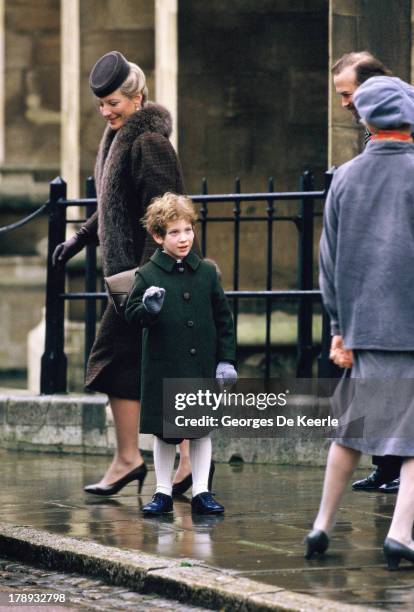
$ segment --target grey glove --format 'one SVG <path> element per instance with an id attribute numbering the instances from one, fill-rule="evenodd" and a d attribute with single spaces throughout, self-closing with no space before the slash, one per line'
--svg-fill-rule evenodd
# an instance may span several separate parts
<path id="1" fill-rule="evenodd" d="M 80 239 L 78 235 L 75 235 L 64 242 L 57 245 L 52 255 L 52 262 L 53 266 L 63 265 L 70 259 L 83 249 L 85 245 L 84 241 Z"/>
<path id="2" fill-rule="evenodd" d="M 165 294 L 165 289 L 154 286 L 150 286 L 145 292 L 142 299 L 143 304 L 146 310 L 151 314 L 157 314 L 160 312 L 163 305 Z"/>
<path id="3" fill-rule="evenodd" d="M 222 389 L 227 388 L 231 389 L 231 388 L 237 381 L 237 373 L 233 365 L 227 362 L 222 361 L 218 363 L 216 370 L 216 378 L 219 384 Z"/>

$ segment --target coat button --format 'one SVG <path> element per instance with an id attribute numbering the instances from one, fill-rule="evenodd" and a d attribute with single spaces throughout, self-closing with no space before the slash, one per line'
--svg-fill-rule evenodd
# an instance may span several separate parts
<path id="1" fill-rule="evenodd" d="M 190 298 L 190 293 L 188 292 L 184 292 L 183 295 L 184 300 L 189 300 Z"/>
<path id="2" fill-rule="evenodd" d="M 177 270 L 179 273 L 183 273 L 184 271 L 184 267 L 178 267 Z"/>
<path id="3" fill-rule="evenodd" d="M 191 348 L 189 352 L 190 352 L 191 355 L 195 355 L 196 354 L 196 350 L 195 348 Z"/>
<path id="4" fill-rule="evenodd" d="M 194 326 L 194 322 L 192 320 L 188 320 L 187 322 L 187 326 L 189 327 L 193 327 Z"/>

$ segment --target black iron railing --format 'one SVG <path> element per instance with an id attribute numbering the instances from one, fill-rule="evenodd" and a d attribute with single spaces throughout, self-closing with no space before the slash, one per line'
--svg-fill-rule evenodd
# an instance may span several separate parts
<path id="1" fill-rule="evenodd" d="M 248 298 L 265 300 L 266 331 L 265 340 L 265 377 L 270 378 L 272 349 L 271 326 L 272 307 L 276 300 L 294 300 L 298 301 L 297 373 L 298 377 L 311 377 L 314 352 L 312 332 L 313 306 L 315 301 L 320 301 L 320 291 L 313 287 L 314 217 L 322 213 L 315 211 L 315 201 L 324 200 L 332 178 L 332 171 L 325 173 L 325 190 L 315 191 L 312 173 L 308 171 L 302 174 L 300 192 L 274 192 L 273 179 L 269 179 L 268 192 L 250 193 L 241 193 L 240 180 L 236 180 L 234 194 L 208 194 L 207 181 L 203 181 L 202 195 L 191 195 L 192 200 L 200 206 L 200 233 L 202 254 L 207 257 L 207 233 L 209 223 L 233 223 L 233 261 L 232 290 L 225 292 L 233 303 L 233 311 L 237 330 L 240 300 Z M 49 240 L 47 269 L 46 330 L 45 348 L 41 365 L 41 393 L 49 394 L 66 391 L 66 376 L 67 362 L 64 350 L 64 300 L 85 300 L 85 364 L 95 336 L 96 322 L 96 301 L 108 299 L 104 291 L 97 291 L 96 246 L 87 246 L 85 274 L 85 292 L 65 293 L 65 269 L 53 267 L 51 258 L 56 245 L 65 240 L 66 225 L 75 221 L 67 219 L 67 207 L 86 207 L 86 217 L 90 216 L 96 208 L 96 197 L 93 179 L 87 179 L 85 199 L 67 199 L 66 183 L 59 177 L 50 184 L 49 215 Z M 259 291 L 240 291 L 240 246 L 241 224 L 261 222 L 266 223 L 266 289 Z M 272 288 L 274 226 L 275 222 L 289 222 L 294 224 L 298 232 L 298 252 L 297 289 L 282 291 Z M 318 374 L 323 377 L 331 376 L 332 371 L 329 356 L 330 334 L 328 316 L 323 312 L 322 350 L 318 359 Z M 253 215 L 243 215 L 242 205 L 247 202 L 263 202 L 267 204 L 265 214 Z M 277 215 L 277 202 L 295 201 L 299 203 L 298 213 L 291 215 Z M 222 214 L 224 205 L 232 205 L 232 216 Z"/>

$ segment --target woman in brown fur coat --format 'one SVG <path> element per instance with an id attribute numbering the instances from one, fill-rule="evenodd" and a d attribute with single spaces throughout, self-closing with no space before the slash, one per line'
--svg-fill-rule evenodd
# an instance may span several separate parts
<path id="1" fill-rule="evenodd" d="M 98 210 L 73 237 L 57 246 L 53 260 L 58 264 L 62 264 L 90 243 L 100 244 L 104 275 L 107 276 L 145 264 L 158 246 L 141 226 L 140 221 L 152 199 L 167 192 L 184 193 L 183 181 L 179 162 L 169 139 L 172 129 L 171 116 L 165 108 L 147 102 L 148 93 L 143 71 L 135 64 L 128 62 L 120 52 L 113 51 L 100 58 L 91 72 L 90 86 L 97 99 L 100 112 L 107 125 L 100 144 L 95 170 Z M 140 490 L 147 470 L 138 446 L 141 347 L 135 334 L 122 318 L 116 313 L 112 305 L 108 303 L 87 365 L 86 384 L 88 389 L 108 394 L 116 431 L 117 449 L 112 463 L 99 483 L 85 487 L 87 492 L 99 495 L 111 495 L 133 480 L 138 480 Z M 175 480 L 180 480 L 189 473 L 188 441 L 181 444 L 180 464 Z"/>

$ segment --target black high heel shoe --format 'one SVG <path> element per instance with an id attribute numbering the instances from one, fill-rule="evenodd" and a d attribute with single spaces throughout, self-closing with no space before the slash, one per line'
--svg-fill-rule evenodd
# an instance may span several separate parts
<path id="1" fill-rule="evenodd" d="M 314 553 L 323 554 L 327 549 L 329 545 L 329 539 L 327 535 L 324 531 L 314 529 L 305 537 L 304 543 L 306 544 L 305 559 L 311 559 Z"/>
<path id="2" fill-rule="evenodd" d="M 181 481 L 177 483 L 173 484 L 172 491 L 172 496 L 175 497 L 182 495 L 192 486 L 192 473 L 191 473 Z M 211 491 L 212 487 L 212 483 L 215 470 L 215 466 L 214 461 L 211 461 L 208 482 L 208 490 Z"/>
<path id="3" fill-rule="evenodd" d="M 386 559 L 388 567 L 388 570 L 393 571 L 398 570 L 401 559 L 405 559 L 414 563 L 414 551 L 409 547 L 391 538 L 386 538 L 384 542 L 383 549 L 384 555 Z"/>
<path id="4" fill-rule="evenodd" d="M 143 484 L 148 471 L 145 462 L 135 468 L 124 476 L 110 485 L 102 486 L 95 484 L 88 485 L 84 487 L 84 491 L 91 494 L 102 496 L 109 496 L 117 493 L 125 486 L 134 480 L 138 480 L 138 493 L 141 493 Z"/>

